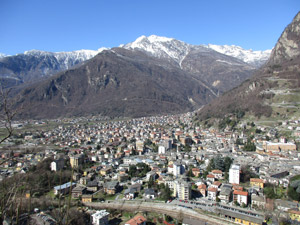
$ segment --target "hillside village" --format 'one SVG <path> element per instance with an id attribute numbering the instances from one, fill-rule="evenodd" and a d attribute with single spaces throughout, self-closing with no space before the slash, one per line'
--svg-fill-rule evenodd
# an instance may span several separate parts
<path id="1" fill-rule="evenodd" d="M 47 162 L 47 168 L 57 179 L 49 186 L 47 191 L 41 191 L 37 194 L 33 190 L 27 189 L 22 192 L 27 199 L 51 195 L 56 199 L 60 196 L 71 195 L 73 201 L 81 201 L 83 205 L 95 202 L 124 201 L 148 201 L 179 206 L 185 209 L 199 209 L 214 213 L 228 221 L 244 224 L 260 224 L 278 218 L 291 221 L 300 221 L 298 182 L 300 171 L 299 157 L 300 119 L 283 121 L 274 128 L 253 123 L 242 124 L 233 131 L 227 126 L 222 130 L 195 125 L 193 121 L 194 112 L 187 114 L 112 121 L 101 118 L 80 118 L 51 121 L 20 121 L 14 124 L 16 134 L 1 145 L 0 180 L 4 182 L 15 174 L 28 174 L 40 167 L 40 163 Z M 106 220 L 109 213 L 99 212 L 93 213 L 93 220 Z M 69 171 L 69 175 L 60 180 L 61 171 Z M 63 124 L 50 129 L 49 123 Z M 282 136 L 283 132 L 288 136 Z"/>

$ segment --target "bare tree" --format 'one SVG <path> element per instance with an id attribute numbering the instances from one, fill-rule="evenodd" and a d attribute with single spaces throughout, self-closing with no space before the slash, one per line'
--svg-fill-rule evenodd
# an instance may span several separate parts
<path id="1" fill-rule="evenodd" d="M 7 90 L 3 90 L 1 86 L 0 89 L 0 121 L 3 122 L 4 125 L 6 130 L 4 137 L 0 138 L 0 144 L 12 136 L 13 132 L 12 121 L 17 112 L 17 110 L 13 110 L 12 107 L 12 102 L 9 101 L 9 94 L 11 90 L 12 89 Z"/>

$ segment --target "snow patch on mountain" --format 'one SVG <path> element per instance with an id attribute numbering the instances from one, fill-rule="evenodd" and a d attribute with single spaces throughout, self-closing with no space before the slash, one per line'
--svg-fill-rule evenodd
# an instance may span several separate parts
<path id="1" fill-rule="evenodd" d="M 182 62 L 192 49 L 198 49 L 202 51 L 206 48 L 207 49 L 213 50 L 226 55 L 231 56 L 243 61 L 256 67 L 258 67 L 265 63 L 269 58 L 271 50 L 260 51 L 246 50 L 238 46 L 232 45 L 215 45 L 211 44 L 205 45 L 194 45 L 188 44 L 182 41 L 177 40 L 173 38 L 162 37 L 154 35 L 148 36 L 150 37 L 142 36 L 138 38 L 133 42 L 129 43 L 125 45 L 119 45 L 125 49 L 138 50 L 143 51 L 153 56 L 161 58 L 168 58 L 174 60 L 181 66 Z"/>
<path id="2" fill-rule="evenodd" d="M 96 55 L 103 51 L 109 49 L 107 48 L 101 48 L 97 50 L 80 50 L 68 52 L 50 52 L 38 50 L 35 50 L 25 51 L 24 54 L 25 55 L 37 57 L 54 57 L 64 69 L 68 69 L 74 65 L 78 63 L 80 63 L 92 58 Z M 21 55 L 23 54 L 18 54 Z"/>
<path id="3" fill-rule="evenodd" d="M 0 58 L 3 58 L 7 56 L 6 54 L 2 53 L 0 53 Z"/>
<path id="4" fill-rule="evenodd" d="M 240 47 L 241 46 L 229 45 L 219 45 L 209 44 L 204 46 L 206 46 L 206 47 L 214 50 L 220 53 L 237 58 L 241 60 L 254 66 L 258 67 L 265 63 L 269 58 L 272 50 L 258 51 L 254 51 L 251 49 L 247 50 Z"/>
<path id="5" fill-rule="evenodd" d="M 154 35 L 152 35 L 148 37 L 142 36 L 138 38 L 133 42 L 120 46 L 126 49 L 137 50 L 143 51 L 153 56 L 160 58 L 166 58 L 171 59 L 175 61 L 180 65 L 190 50 L 191 49 L 191 45 L 175 39 L 173 38 L 162 37 Z"/>

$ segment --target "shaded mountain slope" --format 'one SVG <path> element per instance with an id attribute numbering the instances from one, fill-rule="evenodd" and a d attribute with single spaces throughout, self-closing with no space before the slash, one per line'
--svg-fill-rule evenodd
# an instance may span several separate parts
<path id="1" fill-rule="evenodd" d="M 97 114 L 114 117 L 121 116 L 128 116 L 132 117 L 153 115 L 167 113 L 181 112 L 194 109 L 205 104 L 215 97 L 213 92 L 207 88 L 205 84 L 200 80 L 178 69 L 166 61 L 149 56 L 141 52 L 135 52 L 119 48 L 116 48 L 111 50 L 102 52 L 78 68 L 69 70 L 61 73 L 45 81 L 36 84 L 24 90 L 21 94 L 21 98 L 16 107 L 22 105 L 23 109 L 20 116 L 24 118 L 50 118 L 68 116 L 76 116 L 92 114 Z"/>

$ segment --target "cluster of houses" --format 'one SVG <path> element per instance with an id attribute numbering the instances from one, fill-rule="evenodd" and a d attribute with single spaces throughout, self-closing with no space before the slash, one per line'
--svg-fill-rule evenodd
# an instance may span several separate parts
<path id="1" fill-rule="evenodd" d="M 159 197 L 159 192 L 154 188 L 145 188 L 144 185 L 151 179 L 158 185 L 163 184 L 168 185 L 174 198 L 185 201 L 195 197 L 195 190 L 199 196 L 213 202 L 232 203 L 245 207 L 250 206 L 262 209 L 266 204 L 266 199 L 263 192 L 264 184 L 270 183 L 288 188 L 290 177 L 300 174 L 299 154 L 295 141 L 299 140 L 300 125 L 298 120 L 283 122 L 278 128 L 257 127 L 261 132 L 252 134 L 252 141 L 256 147 L 256 152 L 244 152 L 242 143 L 246 143 L 250 137 L 242 131 L 220 131 L 213 128 L 205 129 L 194 125 L 192 121 L 193 113 L 185 113 L 187 114 L 101 122 L 93 121 L 88 125 L 82 121 L 79 123 L 68 121 L 68 125 L 61 125 L 52 130 L 42 130 L 35 133 L 26 133 L 22 138 L 23 143 L 12 154 L 4 149 L 0 152 L 0 157 L 4 161 L 0 173 L 0 180 L 17 172 L 26 173 L 29 167 L 48 157 L 55 158 L 51 164 L 51 170 L 58 171 L 64 168 L 68 159 L 72 168 L 84 168 L 82 173 L 73 173 L 73 181 L 53 188 L 56 194 L 66 194 L 71 190 L 73 198 L 81 198 L 83 202 L 93 201 L 93 197 L 97 192 L 102 191 L 108 195 L 116 195 L 122 191 L 124 200 L 134 199 L 142 193 L 142 198 L 153 199 Z M 216 156 L 233 158 L 233 164 L 230 169 L 228 182 L 224 178 L 224 172 L 217 170 L 212 170 L 205 178 L 200 178 L 208 165 L 210 160 Z M 239 183 L 241 167 L 247 165 L 260 178 L 252 178 L 247 188 Z M 147 164 L 151 170 L 143 177 L 129 177 L 130 166 L 141 163 Z M 287 141 L 285 137 L 277 138 L 279 129 L 287 129 L 293 131 L 294 138 Z M 49 147 L 38 152 L 27 152 L 28 146 L 38 146 L 40 145 Z M 185 175 L 192 168 L 192 178 Z M 88 164 L 92 164 L 88 169 L 84 166 Z M 244 129 L 251 125 L 243 124 Z M 11 147 L 10 140 L 5 144 Z"/>

